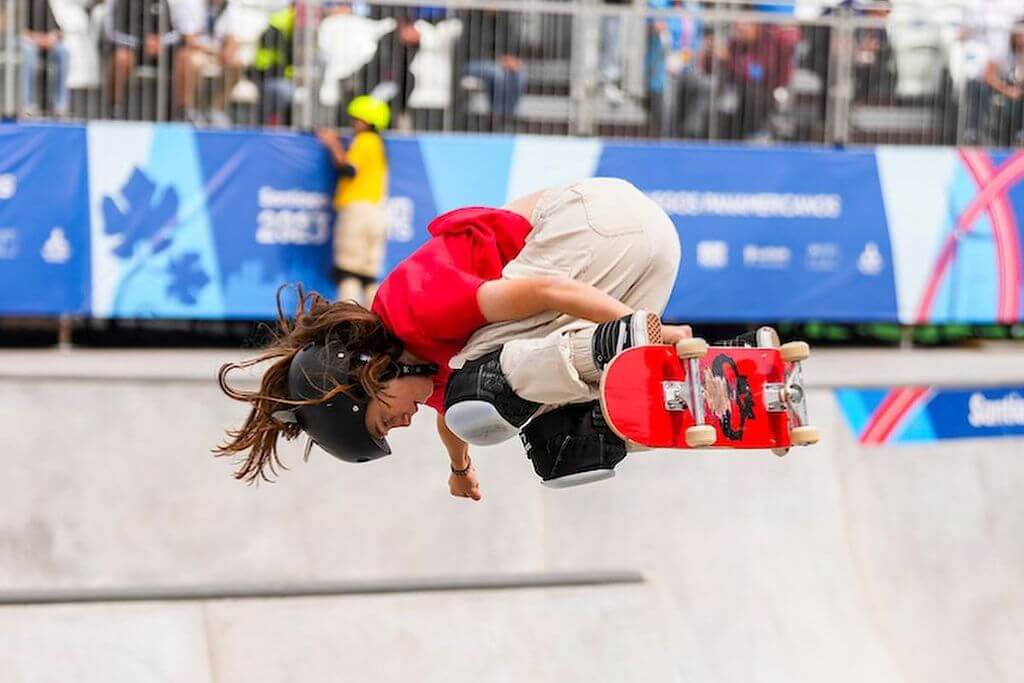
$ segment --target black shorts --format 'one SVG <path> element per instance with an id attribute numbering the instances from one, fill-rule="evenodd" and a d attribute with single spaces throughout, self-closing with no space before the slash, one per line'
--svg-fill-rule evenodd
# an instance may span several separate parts
<path id="1" fill-rule="evenodd" d="M 103 38 L 102 43 L 103 56 L 108 59 L 117 49 L 122 48 L 131 50 L 134 57 L 134 63 L 137 67 L 141 65 L 148 66 L 158 66 L 160 57 L 149 55 L 144 48 L 144 41 L 134 48 L 119 45 Z M 169 46 L 165 46 L 162 51 L 164 55 L 164 60 L 167 65 L 172 65 L 180 48 L 180 43 L 176 43 Z"/>

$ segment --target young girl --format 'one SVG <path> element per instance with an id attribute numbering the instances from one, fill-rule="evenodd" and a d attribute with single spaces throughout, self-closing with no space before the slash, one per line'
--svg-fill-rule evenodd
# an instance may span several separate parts
<path id="1" fill-rule="evenodd" d="M 364 462 L 391 454 L 385 436 L 393 428 L 408 426 L 421 403 L 437 409 L 437 431 L 450 459 L 449 487 L 452 495 L 481 499 L 467 444 L 489 445 L 520 434 L 536 472 L 549 486 L 568 486 L 611 477 L 627 446 L 604 424 L 596 398 L 601 370 L 615 354 L 634 345 L 676 341 L 690 334 L 689 327 L 662 326 L 660 317 L 676 280 L 680 254 L 677 231 L 665 212 L 633 186 L 621 179 L 595 178 L 525 196 L 504 208 L 467 207 L 438 216 L 428 227 L 432 238 L 384 278 L 370 311 L 348 301 L 332 303 L 315 294 L 300 294 L 295 319 L 287 320 L 281 309 L 278 338 L 260 357 L 221 368 L 219 380 L 226 395 L 252 404 L 248 419 L 216 450 L 219 455 L 247 454 L 235 477 L 252 482 L 276 472 L 278 435 L 292 440 L 302 432 L 328 453 L 348 462 Z M 257 392 L 242 392 L 228 386 L 228 372 L 272 360 Z"/>

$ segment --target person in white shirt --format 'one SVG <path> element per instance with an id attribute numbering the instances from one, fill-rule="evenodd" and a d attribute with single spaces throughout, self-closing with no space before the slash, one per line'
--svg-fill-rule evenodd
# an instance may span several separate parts
<path id="1" fill-rule="evenodd" d="M 183 46 L 188 52 L 181 96 L 185 119 L 196 125 L 204 125 L 208 122 L 196 106 L 199 87 L 203 81 L 204 74 L 219 75 L 220 82 L 213 90 L 209 122 L 218 127 L 230 127 L 232 122 L 226 111 L 228 96 L 240 79 L 243 67 L 238 52 L 238 42 L 232 33 L 238 12 L 228 0 L 176 0 L 171 7 L 175 27 L 183 37 Z"/>
<path id="2" fill-rule="evenodd" d="M 1024 25 L 1015 10 L 1024 11 L 1024 4 L 1019 0 L 986 0 L 976 5 L 968 3 L 963 9 L 962 21 L 957 28 L 956 37 L 950 48 L 950 72 L 957 87 L 963 89 L 962 99 L 964 127 L 959 142 L 968 145 L 1012 142 L 1011 138 L 1021 127 L 1012 120 L 1021 118 L 1023 77 L 1021 57 L 1024 46 Z M 997 139 L 991 139 L 994 132 Z"/>

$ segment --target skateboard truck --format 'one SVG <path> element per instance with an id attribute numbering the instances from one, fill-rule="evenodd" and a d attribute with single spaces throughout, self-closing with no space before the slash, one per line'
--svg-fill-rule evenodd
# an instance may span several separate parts
<path id="1" fill-rule="evenodd" d="M 802 376 L 802 361 L 810 356 L 809 346 L 804 342 L 790 342 L 779 346 L 780 355 L 787 366 L 783 383 L 767 383 L 764 388 L 765 407 L 770 412 L 787 412 L 790 423 L 790 440 L 793 445 L 810 445 L 818 442 L 817 430 L 808 424 L 808 416 L 805 393 Z M 777 448 L 772 451 L 777 455 L 782 456 L 788 453 L 789 448 Z"/>
<path id="2" fill-rule="evenodd" d="M 695 448 L 710 446 L 719 438 L 714 426 L 707 424 L 703 391 L 700 381 L 700 359 L 707 354 L 708 345 L 705 340 L 697 338 L 679 340 L 676 345 L 676 352 L 680 360 L 686 367 L 686 381 L 667 381 L 662 383 L 665 409 L 671 412 L 689 410 L 696 423 L 685 431 L 685 439 L 688 446 Z"/>

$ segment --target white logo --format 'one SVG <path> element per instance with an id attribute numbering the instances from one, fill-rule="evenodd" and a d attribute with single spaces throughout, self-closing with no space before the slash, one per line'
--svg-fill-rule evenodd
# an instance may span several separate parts
<path id="1" fill-rule="evenodd" d="M 879 274 L 884 266 L 884 261 L 877 244 L 874 242 L 867 242 L 857 261 L 857 266 L 860 273 L 866 276 L 874 276 Z"/>
<path id="2" fill-rule="evenodd" d="M 12 228 L 0 228 L 0 260 L 14 260 L 18 254 L 18 234 L 16 230 Z"/>
<path id="3" fill-rule="evenodd" d="M 791 250 L 785 246 L 764 246 L 748 244 L 744 246 L 743 253 L 744 266 L 758 268 L 781 269 L 789 266 L 791 259 Z"/>
<path id="4" fill-rule="evenodd" d="M 699 267 L 706 269 L 721 269 L 727 267 L 729 252 L 727 243 L 723 241 L 700 241 L 697 245 L 697 260 Z"/>
<path id="5" fill-rule="evenodd" d="M 71 246 L 66 237 L 62 228 L 56 227 L 51 231 L 50 235 L 44 244 L 41 250 L 42 259 L 46 262 L 52 264 L 63 264 L 70 260 L 72 253 Z"/>
<path id="6" fill-rule="evenodd" d="M 806 268 L 811 271 L 826 272 L 834 271 L 838 269 L 840 260 L 840 250 L 838 245 L 834 243 L 810 243 L 807 247 L 805 259 Z"/>
<path id="7" fill-rule="evenodd" d="M 414 214 L 414 203 L 410 197 L 392 197 L 387 200 L 386 207 L 388 218 L 388 240 L 396 242 L 410 242 L 414 236 L 413 218 Z"/>
<path id="8" fill-rule="evenodd" d="M 999 427 L 1024 426 L 1024 399 L 1018 393 L 1014 392 L 998 399 L 987 399 L 982 393 L 973 393 L 969 400 L 969 409 L 968 422 L 973 427 Z"/>
<path id="9" fill-rule="evenodd" d="M 331 237 L 330 224 L 330 214 L 325 211 L 318 211 L 282 209 L 278 210 L 264 209 L 257 214 L 257 227 L 255 239 L 258 244 L 269 245 L 283 244 L 302 245 L 323 245 L 328 243 Z"/>
<path id="10" fill-rule="evenodd" d="M 17 191 L 17 180 L 15 175 L 11 174 L 2 174 L 0 177 L 0 200 L 12 199 Z"/>

